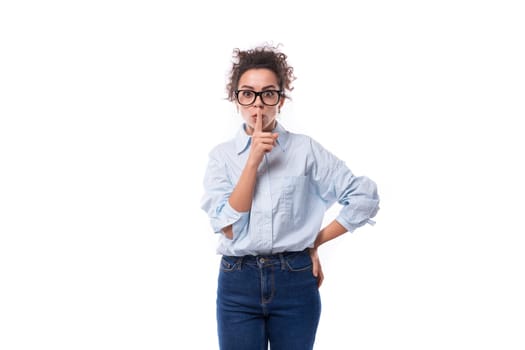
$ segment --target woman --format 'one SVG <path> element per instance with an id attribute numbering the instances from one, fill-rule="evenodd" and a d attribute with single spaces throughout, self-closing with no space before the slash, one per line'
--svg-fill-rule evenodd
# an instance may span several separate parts
<path id="1" fill-rule="evenodd" d="M 246 51 L 234 50 L 234 61 L 227 87 L 229 100 L 234 102 L 244 122 L 236 136 L 231 140 L 215 147 L 211 152 L 204 181 L 205 191 L 201 207 L 208 213 L 213 230 L 220 235 L 218 253 L 222 255 L 217 294 L 217 317 L 220 348 L 230 350 L 267 349 L 269 341 L 272 350 L 299 350 L 312 349 L 320 316 L 321 306 L 319 291 L 323 276 L 317 252 L 318 247 L 328 241 L 372 221 L 378 210 L 379 200 L 374 182 L 367 178 L 354 176 L 344 163 L 310 137 L 289 132 L 276 119 L 292 88 L 291 84 L 294 79 L 293 68 L 287 64 L 287 56 L 274 47 L 262 46 Z M 336 201 L 342 205 L 341 211 L 335 220 L 321 230 L 324 213 Z"/>

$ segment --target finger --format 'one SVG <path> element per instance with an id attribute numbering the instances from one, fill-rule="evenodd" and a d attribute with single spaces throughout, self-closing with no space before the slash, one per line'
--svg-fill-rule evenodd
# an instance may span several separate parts
<path id="1" fill-rule="evenodd" d="M 276 138 L 272 135 L 268 133 L 264 133 L 264 132 L 256 136 L 256 139 L 262 141 L 260 142 L 272 144 L 275 142 Z"/>
<path id="2" fill-rule="evenodd" d="M 267 150 L 269 147 L 270 149 L 274 147 L 274 143 L 273 139 L 269 138 L 262 138 L 258 137 L 260 138 L 256 138 L 253 144 L 254 149 L 258 149 Z"/>
<path id="3" fill-rule="evenodd" d="M 257 117 L 255 123 L 254 131 L 259 133 L 262 132 L 262 111 L 259 110 L 257 113 Z"/>
<path id="4" fill-rule="evenodd" d="M 268 145 L 275 146 L 276 142 L 275 140 L 270 134 L 266 135 L 264 134 L 266 133 L 259 134 L 255 133 L 255 135 L 253 137 L 253 144 L 256 148 L 258 144 L 259 145 Z"/>
<path id="5" fill-rule="evenodd" d="M 320 264 L 317 260 L 316 262 L 313 266 L 312 272 L 314 277 L 317 279 L 317 284 L 318 288 L 321 286 L 324 279 L 324 276 L 321 265 Z"/>
<path id="6" fill-rule="evenodd" d="M 273 141 L 273 145 L 276 145 L 276 140 L 277 140 L 279 135 L 277 134 L 279 133 L 273 133 L 272 135 Z"/>
<path id="7" fill-rule="evenodd" d="M 262 148 L 265 153 L 267 153 L 271 152 L 274 146 L 270 144 L 264 144 L 263 143 Z"/>

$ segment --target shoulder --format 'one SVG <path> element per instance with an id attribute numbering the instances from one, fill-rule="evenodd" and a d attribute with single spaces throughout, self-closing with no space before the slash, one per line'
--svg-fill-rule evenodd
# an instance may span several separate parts
<path id="1" fill-rule="evenodd" d="M 222 159 L 228 154 L 235 152 L 235 143 L 233 139 L 231 140 L 225 141 L 218 144 L 214 146 L 209 150 L 208 155 L 210 158 L 215 159 Z"/>
<path id="2" fill-rule="evenodd" d="M 336 167 L 340 165 L 343 161 L 330 150 L 327 148 L 320 142 L 316 139 L 308 135 L 302 134 L 296 134 L 297 144 L 303 151 L 307 153 L 310 158 L 316 163 L 329 167 Z"/>
<path id="3" fill-rule="evenodd" d="M 314 149 L 323 148 L 323 146 L 316 140 L 312 137 L 308 135 L 300 133 L 288 132 L 289 133 L 289 137 L 290 145 L 293 147 L 308 147 L 308 149 Z"/>
<path id="4" fill-rule="evenodd" d="M 311 136 L 303 133 L 292 132 L 282 127 L 278 132 L 286 134 L 286 139 L 287 147 L 293 149 L 299 150 L 303 153 L 312 154 L 329 152 L 321 143 Z"/>

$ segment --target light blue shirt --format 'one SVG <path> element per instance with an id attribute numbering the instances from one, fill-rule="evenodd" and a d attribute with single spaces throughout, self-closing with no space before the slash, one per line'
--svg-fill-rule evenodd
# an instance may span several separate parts
<path id="1" fill-rule="evenodd" d="M 219 254 L 236 256 L 273 254 L 288 251 L 299 251 L 312 246 L 320 230 L 326 210 L 336 202 L 342 205 L 336 220 L 350 232 L 367 223 L 374 224 L 371 218 L 375 216 L 379 208 L 379 199 L 375 182 L 367 178 L 354 176 L 345 163 L 332 154 L 309 136 L 287 132 L 279 122 L 274 131 L 279 133 L 276 147 L 270 152 L 266 154 L 258 169 L 251 210 L 247 212 L 238 212 L 230 206 L 228 200 L 237 183 L 249 155 L 251 136 L 245 133 L 244 126 L 232 140 L 218 145 L 209 153 L 209 161 L 204 180 L 205 192 L 200 206 L 207 212 L 214 232 L 221 233 L 224 227 L 232 225 L 233 240 L 221 235 L 217 250 Z"/>

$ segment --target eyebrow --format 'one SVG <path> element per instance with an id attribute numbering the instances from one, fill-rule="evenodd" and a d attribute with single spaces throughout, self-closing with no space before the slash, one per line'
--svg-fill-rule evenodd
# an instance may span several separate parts
<path id="1" fill-rule="evenodd" d="M 262 91 L 270 89 L 276 89 L 277 87 L 275 85 L 271 84 L 271 85 L 264 86 L 262 89 Z M 243 85 L 239 88 L 244 89 L 242 88 L 246 89 L 250 89 L 253 90 L 255 89 L 251 86 L 247 85 Z"/>

